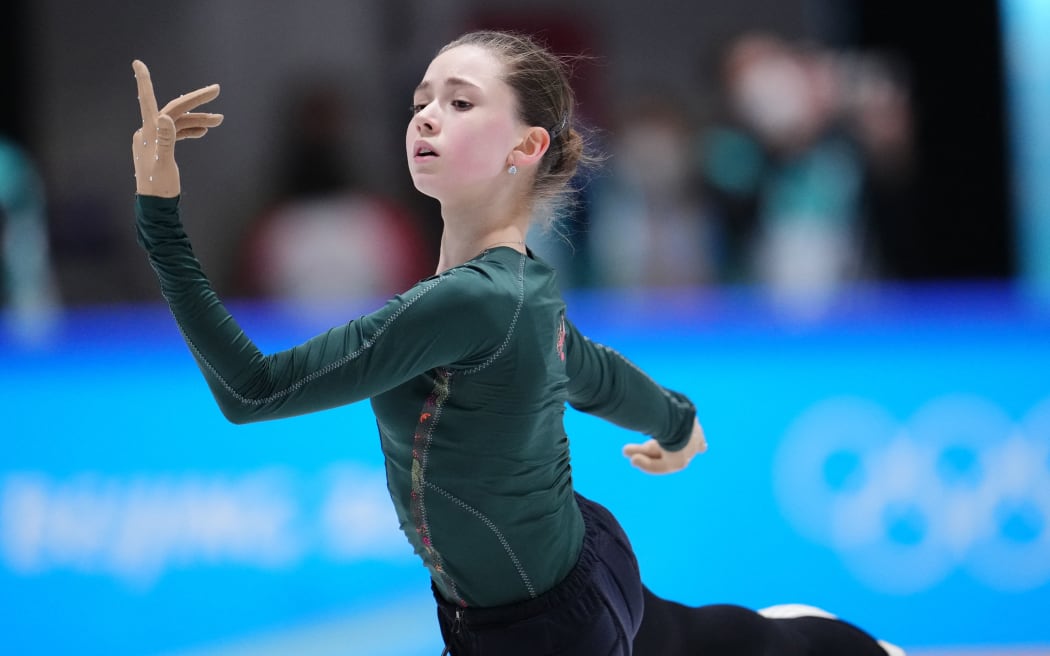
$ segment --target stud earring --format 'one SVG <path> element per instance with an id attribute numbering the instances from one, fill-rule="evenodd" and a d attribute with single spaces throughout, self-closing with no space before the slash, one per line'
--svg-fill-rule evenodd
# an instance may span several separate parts
<path id="1" fill-rule="evenodd" d="M 516 174 L 518 170 L 516 166 L 512 164 L 507 170 L 508 174 L 512 175 L 516 175 Z"/>

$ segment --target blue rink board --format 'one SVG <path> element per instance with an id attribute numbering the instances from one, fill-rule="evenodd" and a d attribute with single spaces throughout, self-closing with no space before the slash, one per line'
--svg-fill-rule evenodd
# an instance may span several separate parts
<path id="1" fill-rule="evenodd" d="M 645 579 L 656 592 L 690 604 L 730 602 L 754 607 L 790 601 L 820 605 L 905 646 L 1050 645 L 1050 368 L 1050 312 L 998 287 L 858 291 L 817 320 L 791 318 L 749 292 L 575 295 L 569 313 L 584 332 L 627 355 L 659 381 L 696 399 L 712 448 L 677 476 L 651 477 L 631 469 L 618 451 L 635 436 L 588 416 L 567 413 L 577 488 L 615 511 L 634 542 Z M 435 654 L 441 649 L 428 604 L 426 575 L 399 534 L 385 491 L 374 421 L 366 403 L 297 419 L 238 427 L 225 423 L 163 307 L 80 310 L 63 315 L 48 344 L 21 346 L 9 331 L 0 334 L 0 403 L 4 449 L 0 453 L 0 613 L 5 631 L 0 653 L 108 655 L 167 654 L 273 653 Z M 236 306 L 246 330 L 267 350 L 288 346 L 368 308 L 308 312 L 275 306 Z"/>

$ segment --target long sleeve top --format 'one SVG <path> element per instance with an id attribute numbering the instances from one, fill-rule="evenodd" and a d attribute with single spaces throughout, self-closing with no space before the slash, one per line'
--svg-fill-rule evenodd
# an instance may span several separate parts
<path id="1" fill-rule="evenodd" d="M 554 587 L 573 568 L 582 545 L 584 525 L 573 494 L 569 444 L 562 422 L 566 404 L 653 437 L 669 450 L 682 449 L 689 440 L 696 409 L 682 394 L 663 388 L 618 353 L 584 338 L 568 318 L 552 269 L 535 256 L 504 247 L 490 248 L 466 263 L 422 280 L 375 311 L 283 351 L 264 356 L 219 300 L 195 256 L 179 218 L 178 199 L 139 196 L 136 205 L 137 231 L 172 313 L 221 410 L 230 421 L 241 423 L 299 415 L 370 398 L 377 421 L 389 490 L 401 528 L 445 599 L 463 606 L 495 606 L 532 598 Z"/>

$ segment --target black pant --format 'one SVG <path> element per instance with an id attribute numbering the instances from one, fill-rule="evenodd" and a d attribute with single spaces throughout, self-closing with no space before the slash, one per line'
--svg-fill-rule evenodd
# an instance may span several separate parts
<path id="1" fill-rule="evenodd" d="M 462 609 L 446 601 L 435 591 L 442 635 L 453 656 L 630 656 L 633 637 L 638 630 L 643 612 L 643 589 L 636 559 L 629 542 L 620 525 L 606 508 L 577 494 L 577 499 L 585 524 L 584 542 L 578 562 L 565 579 L 554 588 L 534 599 L 502 607 Z"/>
<path id="2" fill-rule="evenodd" d="M 751 610 L 739 606 L 722 604 L 689 607 L 657 597 L 645 589 L 645 616 L 634 641 L 634 656 L 888 656 L 872 637 L 847 622 L 819 617 L 802 617 L 790 619 L 768 619 Z"/>
<path id="3" fill-rule="evenodd" d="M 693 608 L 659 598 L 641 584 L 638 565 L 626 535 L 611 513 L 601 505 L 576 495 L 586 526 L 583 548 L 577 564 L 564 581 L 535 599 L 496 608 L 461 608 L 444 600 L 435 589 L 441 633 L 453 656 L 747 656 L 887 656 L 869 635 L 845 622 L 823 618 L 769 619 L 737 605 L 712 605 Z"/>

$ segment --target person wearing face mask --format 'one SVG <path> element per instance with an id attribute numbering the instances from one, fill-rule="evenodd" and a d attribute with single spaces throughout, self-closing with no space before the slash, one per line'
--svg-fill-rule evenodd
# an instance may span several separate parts
<path id="1" fill-rule="evenodd" d="M 733 41 L 722 63 L 729 114 L 735 124 L 713 128 L 707 136 L 702 157 L 705 176 L 735 237 L 736 271 L 744 280 L 762 285 L 788 306 L 805 311 L 818 310 L 842 285 L 873 275 L 873 256 L 862 221 L 863 162 L 857 146 L 841 125 L 840 93 L 833 57 L 819 49 L 788 42 L 768 34 L 748 34 Z"/>

